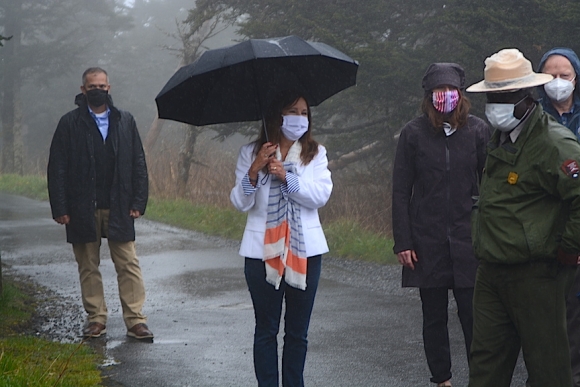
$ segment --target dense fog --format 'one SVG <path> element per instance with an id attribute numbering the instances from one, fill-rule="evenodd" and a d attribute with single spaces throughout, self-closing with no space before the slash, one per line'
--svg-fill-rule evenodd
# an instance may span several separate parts
<path id="1" fill-rule="evenodd" d="M 165 192 L 176 183 L 181 184 L 174 194 L 181 196 L 194 188 L 207 188 L 212 177 L 223 198 L 231 181 L 236 148 L 259 130 L 259 123 L 205 127 L 188 126 L 170 121 L 158 122 L 154 98 L 179 67 L 194 61 L 206 50 L 229 45 L 248 38 L 267 38 L 294 35 L 331 45 L 359 62 L 357 85 L 339 93 L 312 110 L 314 134 L 328 149 L 329 165 L 338 184 L 332 200 L 343 204 L 336 214 L 353 213 L 364 223 L 378 219 L 373 203 L 382 202 L 379 230 L 389 232 L 390 190 L 393 158 L 400 128 L 418 114 L 424 93 L 420 82 L 426 68 L 433 62 L 457 62 L 465 68 L 468 85 L 482 79 L 485 58 L 503 48 L 516 47 L 536 66 L 543 53 L 553 47 L 564 46 L 578 51 L 577 28 L 580 6 L 577 1 L 568 0 L 555 3 L 530 0 L 510 0 L 499 3 L 491 0 L 378 0 L 356 1 L 178 0 L 0 0 L 0 173 L 44 173 L 50 140 L 59 118 L 74 107 L 74 97 L 80 90 L 82 73 L 87 67 L 100 66 L 109 72 L 113 100 L 119 108 L 130 111 L 136 118 L 151 166 L 154 193 Z M 473 114 L 483 117 L 484 96 L 470 95 Z M 356 197 L 367 197 L 367 210 L 357 207 Z M 205 169 L 206 174 L 198 177 L 192 174 Z"/>
<path id="2" fill-rule="evenodd" d="M 0 48 L 0 79 L 9 77 L 14 70 L 10 64 L 15 62 L 20 74 L 15 88 L 19 91 L 12 100 L 1 92 L 7 87 L 0 87 L 2 111 L 4 116 L 11 103 L 17 103 L 16 126 L 20 120 L 24 154 L 24 173 L 43 173 L 51 138 L 60 117 L 66 112 L 75 108 L 74 98 L 80 91 L 82 73 L 87 67 L 100 66 L 108 72 L 111 86 L 111 95 L 116 106 L 132 113 L 135 117 L 143 139 L 157 113 L 154 98 L 163 86 L 180 65 L 181 60 L 179 50 L 183 48 L 178 31 L 189 10 L 195 6 L 195 2 L 184 0 L 158 1 L 146 1 L 128 2 L 124 5 L 109 1 L 98 2 L 86 1 L 77 2 L 53 1 L 51 11 L 26 4 L 34 2 L 21 1 L 23 10 L 20 27 L 22 36 L 20 43 L 14 38 L 3 41 L 4 46 Z M 232 44 L 232 39 L 237 39 L 232 27 L 203 42 L 205 47 L 210 48 Z M 16 6 L 17 2 L 10 1 L 10 5 L 5 1 L 0 4 L 0 34 L 5 37 L 13 36 L 10 21 L 6 20 L 7 7 Z M 41 18 L 47 12 L 55 13 L 53 18 Z M 46 23 L 42 27 L 34 23 Z M 3 79 L 4 85 L 11 79 Z M 5 133 L 0 141 L 5 139 Z"/>

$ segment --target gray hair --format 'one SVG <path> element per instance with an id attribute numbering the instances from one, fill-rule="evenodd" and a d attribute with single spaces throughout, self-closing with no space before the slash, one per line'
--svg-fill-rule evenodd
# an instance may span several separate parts
<path id="1" fill-rule="evenodd" d="M 99 67 L 91 67 L 87 69 L 86 69 L 83 74 L 82 77 L 82 85 L 84 86 L 86 83 L 86 79 L 88 74 L 102 73 L 106 75 L 107 77 L 107 82 L 108 84 L 109 80 L 107 72 L 103 69 Z"/>

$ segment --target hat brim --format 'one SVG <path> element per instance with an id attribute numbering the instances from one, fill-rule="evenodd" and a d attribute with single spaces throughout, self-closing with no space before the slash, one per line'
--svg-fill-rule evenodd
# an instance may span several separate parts
<path id="1" fill-rule="evenodd" d="M 514 90 L 518 90 L 542 85 L 548 83 L 553 79 L 553 75 L 547 74 L 535 73 L 533 77 L 528 77 L 524 80 L 515 80 L 512 82 L 507 81 L 503 82 L 501 86 L 495 86 L 489 83 L 484 80 L 470 86 L 465 91 L 474 93 L 481 92 L 506 92 Z"/>

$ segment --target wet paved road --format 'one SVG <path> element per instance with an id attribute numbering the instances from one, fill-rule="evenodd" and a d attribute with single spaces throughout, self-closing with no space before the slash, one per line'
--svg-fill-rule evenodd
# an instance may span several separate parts
<path id="1" fill-rule="evenodd" d="M 155 334 L 154 343 L 143 343 L 127 337 L 120 310 L 114 269 L 104 241 L 102 267 L 110 316 L 105 337 L 91 340 L 91 345 L 107 357 L 103 368 L 108 386 L 155 387 L 255 386 L 252 362 L 253 313 L 243 274 L 243 259 L 237 255 L 237 244 L 141 219 L 137 223 L 137 249 L 143 272 L 147 293 L 145 312 L 149 318 L 148 324 Z M 374 386 L 397 387 L 432 386 L 422 349 L 420 302 L 416 290 L 400 289 L 400 269 L 326 258 L 309 333 L 309 349 L 305 374 L 306 385 L 310 387 L 370 387 Z M 64 229 L 52 220 L 48 203 L 0 193 L 0 241 L 3 263 L 11 266 L 10 271 L 27 277 L 50 290 L 52 302 L 42 304 L 46 320 L 39 332 L 66 341 L 77 341 L 84 321 L 76 268 L 70 245 L 66 244 Z M 454 386 L 467 386 L 467 368 L 458 320 L 453 302 L 450 309 Z M 520 363 L 512 386 L 523 386 L 526 374 Z"/>

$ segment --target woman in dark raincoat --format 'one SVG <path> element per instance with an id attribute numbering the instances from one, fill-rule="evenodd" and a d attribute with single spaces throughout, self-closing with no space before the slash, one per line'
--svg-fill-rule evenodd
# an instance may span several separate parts
<path id="1" fill-rule="evenodd" d="M 432 374 L 431 381 L 439 386 L 451 386 L 451 362 L 447 324 L 448 289 L 452 289 L 456 300 L 468 355 L 472 336 L 472 302 L 477 262 L 472 251 L 470 217 L 473 200 L 478 196 L 478 187 L 484 164 L 490 129 L 484 121 L 469 114 L 470 103 L 463 93 L 465 78 L 463 69 L 455 63 L 434 63 L 429 66 L 423 78 L 422 84 L 425 94 L 422 103 L 423 114 L 406 124 L 401 131 L 396 154 L 393 177 L 393 219 L 394 251 L 403 267 L 402 287 L 419 287 L 422 304 L 424 347 L 429 368 Z"/>

